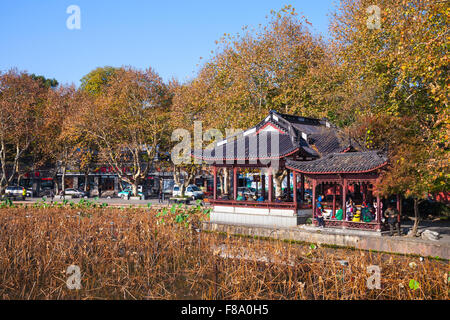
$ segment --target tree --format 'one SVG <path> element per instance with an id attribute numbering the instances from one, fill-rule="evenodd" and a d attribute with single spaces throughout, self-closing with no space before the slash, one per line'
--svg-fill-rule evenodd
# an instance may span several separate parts
<path id="1" fill-rule="evenodd" d="M 333 35 L 332 48 L 336 55 L 334 76 L 341 84 L 335 94 L 339 99 L 339 104 L 330 110 L 340 122 L 346 125 L 370 148 L 382 148 L 388 151 L 391 163 L 378 188 L 386 194 L 400 193 L 414 198 L 416 219 L 413 230 L 415 235 L 419 220 L 418 204 L 431 193 L 442 190 L 448 190 L 450 177 L 448 173 L 449 154 L 448 135 L 449 128 L 448 113 L 448 88 L 447 25 L 448 10 L 444 2 L 419 0 L 413 1 L 396 1 L 392 0 L 378 1 L 376 5 L 380 8 L 381 28 L 368 28 L 367 22 L 368 18 L 367 8 L 373 5 L 373 1 L 359 0 L 342 0 L 337 10 L 333 15 L 330 29 Z"/>
<path id="2" fill-rule="evenodd" d="M 50 92 L 46 101 L 43 117 L 44 123 L 40 131 L 39 144 L 44 161 L 50 164 L 53 169 L 53 178 L 55 182 L 56 192 L 60 191 L 56 177 L 60 172 L 62 181 L 60 190 L 65 191 L 65 177 L 68 166 L 72 165 L 84 159 L 83 144 L 86 139 L 80 131 L 76 130 L 74 124 L 76 115 L 84 104 L 89 104 L 92 100 L 88 100 L 89 97 L 81 91 L 77 91 L 74 86 L 60 86 L 59 88 Z"/>
<path id="3" fill-rule="evenodd" d="M 218 48 L 214 56 L 203 66 L 194 80 L 178 87 L 174 97 L 172 111 L 178 127 L 189 123 L 192 129 L 192 121 L 202 120 L 204 128 L 215 128 L 223 132 L 227 129 L 247 128 L 254 125 L 255 120 L 268 113 L 271 109 L 287 113 L 298 113 L 304 115 L 313 115 L 324 114 L 326 100 L 322 96 L 327 92 L 325 72 L 320 72 L 325 66 L 330 64 L 330 56 L 323 41 L 311 33 L 308 28 L 309 23 L 306 18 L 298 16 L 292 6 L 287 6 L 278 12 L 273 11 L 267 25 L 254 30 L 244 27 L 242 33 L 235 36 L 226 35 L 217 42 Z M 287 171 L 277 173 L 275 181 L 277 193 L 281 194 L 281 181 L 287 176 Z M 224 168 L 223 186 L 228 190 L 228 174 Z"/>
<path id="4" fill-rule="evenodd" d="M 42 85 L 40 81 L 33 79 L 30 75 L 25 72 L 21 72 L 15 69 L 12 69 L 4 73 L 0 73 L 0 164 L 1 168 L 0 189 L 0 194 L 4 192 L 5 187 L 13 181 L 19 173 L 21 160 L 36 138 L 39 131 L 42 125 L 42 114 L 44 102 L 49 89 Z"/>
<path id="5" fill-rule="evenodd" d="M 102 93 L 106 88 L 110 79 L 112 79 L 118 69 L 114 67 L 108 66 L 103 67 L 99 67 L 90 72 L 81 79 L 81 84 L 80 89 L 93 95 L 98 95 Z"/>
<path id="6" fill-rule="evenodd" d="M 77 116 L 76 128 L 82 133 L 95 139 L 99 152 L 99 158 L 109 164 L 122 181 L 129 183 L 132 187 L 133 194 L 137 195 L 138 186 L 147 175 L 157 156 L 158 150 L 162 151 L 167 134 L 168 122 L 168 115 L 170 99 L 168 91 L 161 78 L 150 68 L 144 71 L 137 70 L 129 67 L 124 67 L 116 70 L 108 79 L 108 85 L 103 87 L 101 92 L 95 96 L 93 103 L 85 103 Z"/>
<path id="7" fill-rule="evenodd" d="M 31 75 L 30 77 L 34 80 L 40 81 L 44 87 L 49 88 L 56 88 L 59 84 L 57 80 L 53 78 L 52 79 L 44 77 L 45 76 L 32 74 Z"/>

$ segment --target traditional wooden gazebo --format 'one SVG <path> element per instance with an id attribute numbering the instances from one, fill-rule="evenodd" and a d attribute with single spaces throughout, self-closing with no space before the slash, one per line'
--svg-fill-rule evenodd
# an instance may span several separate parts
<path id="1" fill-rule="evenodd" d="M 268 116 L 254 127 L 247 130 L 239 135 L 229 137 L 215 144 L 214 148 L 194 151 L 193 156 L 201 159 L 213 168 L 213 198 L 211 202 L 213 209 L 209 219 L 213 222 L 273 226 L 295 226 L 303 219 L 312 216 L 312 208 L 305 200 L 305 174 L 285 165 L 291 160 L 299 163 L 312 161 L 334 153 L 347 152 L 355 149 L 350 140 L 343 137 L 337 129 L 326 120 L 322 120 L 283 114 L 271 110 Z M 261 191 L 264 201 L 255 201 L 251 199 L 244 201 L 238 201 L 238 175 L 240 171 L 248 168 L 261 170 L 262 176 L 261 182 L 262 186 Z M 287 182 L 287 198 L 283 201 L 276 200 L 273 193 L 273 177 L 274 171 L 288 169 Z M 233 194 L 219 198 L 217 187 L 217 171 L 222 168 L 232 171 Z M 294 191 L 290 198 L 291 172 L 293 181 Z"/>
<path id="2" fill-rule="evenodd" d="M 379 178 L 380 169 L 384 167 L 387 163 L 387 159 L 382 153 L 375 151 L 369 151 L 367 152 L 356 152 L 334 153 L 319 159 L 307 162 L 291 160 L 287 160 L 286 167 L 305 176 L 307 180 L 311 182 L 312 188 L 312 200 L 313 217 L 316 216 L 317 195 L 319 191 L 324 198 L 327 190 L 332 197 L 332 204 L 329 204 L 329 215 L 324 219 L 325 227 L 337 227 L 381 231 L 383 227 L 381 219 L 382 213 L 381 199 L 379 194 L 374 195 L 374 186 Z M 369 222 L 348 220 L 346 214 L 347 210 L 346 203 L 350 198 L 355 202 L 365 202 L 371 205 L 376 198 L 375 206 L 376 210 L 376 216 L 374 220 Z M 343 209 L 343 216 L 342 220 L 337 220 L 335 216 L 337 208 L 337 197 L 340 197 L 341 208 Z M 317 224 L 315 218 L 313 223 Z"/>

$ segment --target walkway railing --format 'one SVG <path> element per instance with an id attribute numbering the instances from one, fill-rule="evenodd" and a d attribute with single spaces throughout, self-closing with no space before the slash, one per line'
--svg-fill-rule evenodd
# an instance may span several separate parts
<path id="1" fill-rule="evenodd" d="M 295 209 L 295 203 L 291 202 L 279 202 L 257 201 L 247 201 L 225 200 L 208 200 L 212 205 L 225 206 L 244 207 L 274 209 Z M 310 209 L 312 205 L 297 204 L 297 209 Z"/>
<path id="2" fill-rule="evenodd" d="M 354 221 L 348 221 L 329 219 L 324 219 L 324 227 L 341 228 L 355 229 L 362 230 L 369 230 L 373 231 L 378 230 L 385 230 L 385 226 L 381 223 L 377 223 L 376 221 L 372 222 L 364 222 L 362 221 L 358 222 Z M 318 221 L 314 219 L 314 225 L 318 226 Z"/>

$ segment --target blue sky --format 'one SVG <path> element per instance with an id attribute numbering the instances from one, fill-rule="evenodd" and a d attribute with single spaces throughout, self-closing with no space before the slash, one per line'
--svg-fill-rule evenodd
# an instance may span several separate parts
<path id="1" fill-rule="evenodd" d="M 329 13 L 333 8 L 335 0 L 292 0 L 288 2 L 275 0 L 224 0 L 220 1 L 193 0 L 189 1 L 119 0 L 1 0 L 0 5 L 0 36 L 2 40 L 0 49 L 0 70 L 4 71 L 12 67 L 57 79 L 61 83 L 75 83 L 78 87 L 80 78 L 96 67 L 108 65 L 116 66 L 129 65 L 140 68 L 153 67 L 166 81 L 173 77 L 183 82 L 194 77 L 201 62 L 200 57 L 207 58 L 216 47 L 215 42 L 225 33 L 238 33 L 244 25 L 255 26 L 266 21 L 271 9 L 279 10 L 286 4 L 290 4 L 305 15 L 313 25 L 314 31 L 327 37 Z M 66 26 L 66 21 L 70 15 L 65 10 L 71 5 L 79 5 L 81 12 L 81 30 L 69 30 Z"/>

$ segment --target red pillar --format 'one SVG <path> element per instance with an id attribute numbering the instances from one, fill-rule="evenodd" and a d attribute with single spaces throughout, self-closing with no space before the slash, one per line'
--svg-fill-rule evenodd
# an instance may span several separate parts
<path id="1" fill-rule="evenodd" d="M 381 222 L 381 206 L 380 208 L 381 204 L 380 197 L 381 196 L 377 195 L 377 201 L 376 199 L 377 206 L 376 213 L 377 217 L 376 215 L 377 223 L 380 224 Z"/>
<path id="2" fill-rule="evenodd" d="M 237 198 L 238 183 L 237 178 L 237 167 L 233 167 L 233 193 L 234 199 L 236 202 Z"/>
<path id="3" fill-rule="evenodd" d="M 213 168 L 213 199 L 216 200 L 217 200 L 217 168 L 215 165 Z"/>
<path id="4" fill-rule="evenodd" d="M 336 208 L 336 184 L 334 184 L 333 187 L 333 202 L 332 217 L 335 218 Z"/>
<path id="5" fill-rule="evenodd" d="M 401 195 L 399 194 L 397 194 L 397 202 L 398 218 L 398 222 L 400 222 L 401 218 Z"/>
<path id="6" fill-rule="evenodd" d="M 296 171 L 293 171 L 293 199 L 295 211 L 297 211 L 297 205 L 298 207 L 297 200 L 297 175 Z"/>
<path id="7" fill-rule="evenodd" d="M 317 217 L 316 216 L 316 185 L 316 180 L 313 180 L 312 187 L 312 202 L 313 218 Z"/>
<path id="8" fill-rule="evenodd" d="M 367 202 L 367 184 L 363 182 L 362 185 L 363 197 L 363 201 L 366 202 Z"/>
<path id="9" fill-rule="evenodd" d="M 261 176 L 261 195 L 262 195 L 264 199 L 266 199 L 265 184 L 266 184 L 265 180 L 265 176 L 263 173 Z"/>
<path id="10" fill-rule="evenodd" d="M 268 200 L 269 202 L 273 202 L 273 181 L 272 168 L 269 168 L 268 179 L 269 177 L 268 186 Z"/>

